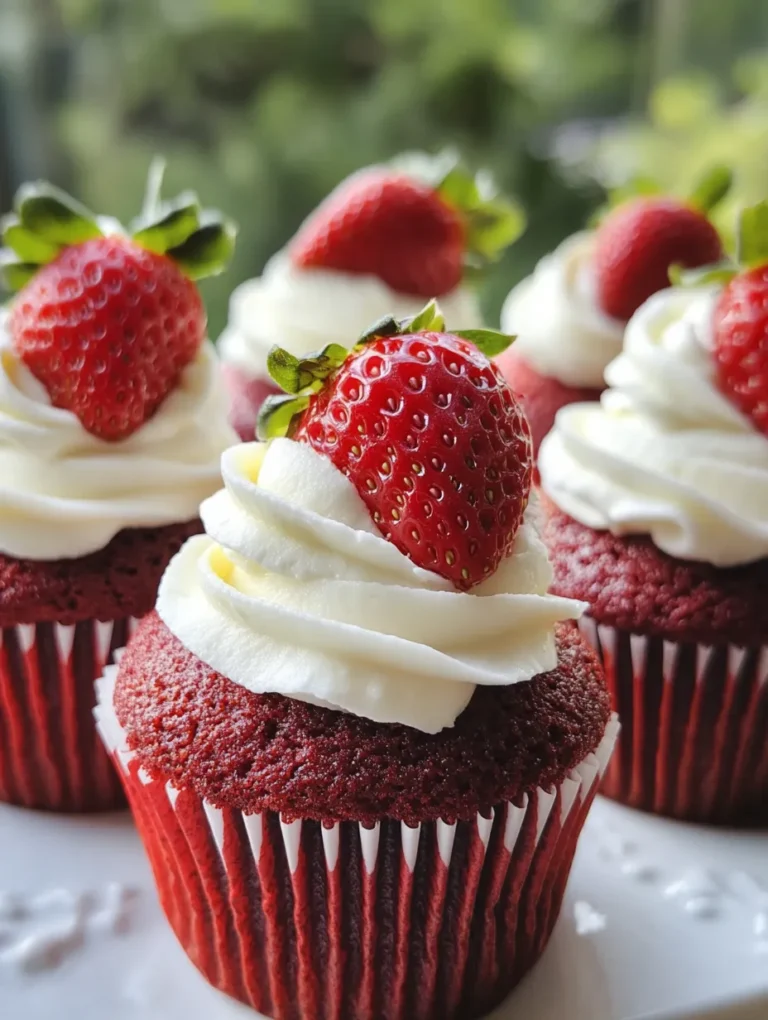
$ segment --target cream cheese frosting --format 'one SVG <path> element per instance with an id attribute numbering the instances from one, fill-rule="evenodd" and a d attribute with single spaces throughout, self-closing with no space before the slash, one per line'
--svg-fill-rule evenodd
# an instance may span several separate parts
<path id="1" fill-rule="evenodd" d="M 236 366 L 254 378 L 267 378 L 266 362 L 269 349 L 276 344 L 299 356 L 309 354 L 332 342 L 351 345 L 365 329 L 387 314 L 405 316 L 417 313 L 426 303 L 423 298 L 395 293 L 376 277 L 323 269 L 303 269 L 292 265 L 286 254 L 281 252 L 270 260 L 261 276 L 241 284 L 233 293 L 230 304 L 229 322 L 219 341 L 219 351 L 223 360 Z M 439 299 L 447 322 L 455 329 L 480 328 L 482 319 L 475 295 L 468 288 L 461 286 Z"/>
<path id="2" fill-rule="evenodd" d="M 122 528 L 160 526 L 196 518 L 200 502 L 220 485 L 219 461 L 222 451 L 237 440 L 227 421 L 226 396 L 220 383 L 217 358 L 212 345 L 206 342 L 193 362 L 184 370 L 179 385 L 165 400 L 155 415 L 127 439 L 108 443 L 87 432 L 73 412 L 52 406 L 46 390 L 24 365 L 12 347 L 5 315 L 0 322 L 0 552 L 19 558 L 52 559 L 77 557 L 102 549 Z"/>
<path id="3" fill-rule="evenodd" d="M 768 556 L 768 440 L 717 387 L 712 352 L 712 317 L 718 289 L 702 287 L 662 291 L 648 300 L 629 321 L 622 354 L 605 370 L 609 388 L 598 403 L 574 404 L 559 411 L 554 429 L 539 451 L 539 469 L 543 489 L 561 509 L 585 525 L 619 534 L 649 533 L 659 549 L 681 559 L 706 561 L 722 568 L 746 563 Z"/>
<path id="4" fill-rule="evenodd" d="M 283 438 L 267 444 L 243 444 L 226 451 L 222 458 L 223 489 L 202 504 L 201 514 L 207 534 L 189 540 L 167 569 L 159 590 L 157 611 L 171 631 L 206 664 L 254 693 L 273 692 L 384 722 L 399 722 L 431 733 L 453 724 L 479 685 L 509 685 L 527 680 L 556 666 L 555 623 L 580 616 L 583 604 L 546 594 L 552 577 L 548 557 L 534 525 L 535 506 L 529 507 L 513 551 L 493 576 L 469 593 L 457 593 L 446 579 L 420 568 L 380 535 L 354 486 L 332 463 L 309 447 Z"/>
<path id="5" fill-rule="evenodd" d="M 513 351 L 543 375 L 556 379 L 568 386 L 602 388 L 605 367 L 621 350 L 625 324 L 608 316 L 598 307 L 592 261 L 595 236 L 593 232 L 580 232 L 567 239 L 554 251 L 540 261 L 531 275 L 519 283 L 509 294 L 502 309 L 501 324 L 503 331 L 517 336 Z"/>

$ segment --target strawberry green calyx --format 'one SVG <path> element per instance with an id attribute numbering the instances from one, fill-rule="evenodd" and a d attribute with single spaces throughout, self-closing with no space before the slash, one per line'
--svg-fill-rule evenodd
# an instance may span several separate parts
<path id="1" fill-rule="evenodd" d="M 525 231 L 526 219 L 522 206 L 500 194 L 489 174 L 481 172 L 473 176 L 461 163 L 456 162 L 436 185 L 436 192 L 446 204 L 458 212 L 464 222 L 466 234 L 465 262 L 469 267 L 477 269 L 497 260 L 509 246 Z"/>
<path id="2" fill-rule="evenodd" d="M 22 185 L 15 198 L 14 211 L 3 219 L 0 225 L 4 247 L 0 253 L 0 267 L 6 287 L 13 292 L 22 289 L 41 267 L 53 261 L 66 248 L 102 236 L 105 232 L 94 214 L 64 192 L 45 182 Z M 228 264 L 234 249 L 236 229 L 233 223 L 218 213 L 202 209 L 195 193 L 185 192 L 174 200 L 156 203 L 148 215 L 144 214 L 133 223 L 128 233 L 137 243 L 151 251 L 172 258 L 188 278 L 195 280 L 220 273 Z"/>
<path id="3" fill-rule="evenodd" d="M 262 407 L 257 422 L 257 435 L 263 440 L 290 435 L 300 416 L 309 405 L 311 397 L 320 391 L 351 354 L 381 338 L 410 335 L 422 332 L 445 332 L 445 320 L 436 300 L 432 299 L 421 311 L 414 316 L 398 319 L 393 316 L 387 316 L 379 320 L 362 334 L 351 352 L 339 344 L 329 344 L 320 351 L 300 359 L 277 346 L 270 350 L 267 360 L 267 368 L 270 376 L 286 393 L 267 398 Z M 470 342 L 489 358 L 497 356 L 513 342 L 514 337 L 494 330 L 450 330 L 452 335 Z"/>
<path id="4" fill-rule="evenodd" d="M 420 153 L 404 153 L 391 162 L 392 167 L 400 170 L 432 187 L 446 205 L 457 212 L 465 226 L 465 264 L 472 269 L 477 269 L 498 259 L 506 248 L 522 234 L 526 227 L 526 215 L 520 204 L 502 195 L 488 171 L 480 171 L 473 176 L 454 149 L 447 149 L 435 155 Z"/>
<path id="5" fill-rule="evenodd" d="M 703 213 L 708 214 L 712 212 L 728 194 L 733 184 L 733 173 L 730 167 L 723 165 L 715 165 L 708 169 L 697 181 L 688 197 L 689 203 Z"/>
<path id="6" fill-rule="evenodd" d="M 689 270 L 676 265 L 671 266 L 669 272 L 670 280 L 674 286 L 693 286 L 727 282 L 743 271 L 768 264 L 768 200 L 764 200 L 751 206 L 745 207 L 740 211 L 737 224 L 735 258 Z"/>

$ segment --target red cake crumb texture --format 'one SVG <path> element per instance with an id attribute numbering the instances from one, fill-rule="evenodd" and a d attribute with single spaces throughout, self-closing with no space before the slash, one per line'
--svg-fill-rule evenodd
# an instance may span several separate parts
<path id="1" fill-rule="evenodd" d="M 593 402 L 598 400 L 604 388 L 576 387 L 566 385 L 554 378 L 542 375 L 517 353 L 514 345 L 496 359 L 496 364 L 522 406 L 530 425 L 535 453 L 537 453 L 542 440 L 553 427 L 557 412 L 563 407 L 576 402 Z"/>
<path id="2" fill-rule="evenodd" d="M 50 561 L 18 559 L 0 554 L 0 628 L 27 623 L 58 622 L 66 625 L 89 619 L 108 620 L 143 616 L 154 607 L 159 583 L 166 566 L 188 537 L 203 530 L 198 518 L 188 522 L 156 528 L 126 529 L 118 533 L 104 549 L 79 558 Z"/>
<path id="3" fill-rule="evenodd" d="M 506 687 L 479 687 L 455 725 L 432 736 L 399 724 L 384 724 L 273 694 L 257 695 L 221 676 L 188 651 L 154 612 L 144 620 L 121 662 L 114 704 L 129 745 L 151 777 L 192 789 L 217 807 L 228 806 L 247 813 L 278 811 L 288 820 L 298 817 L 333 822 L 346 819 L 368 823 L 387 816 L 413 824 L 436 819 L 469 819 L 503 801 L 514 800 L 538 786 L 553 787 L 598 746 L 610 715 L 609 699 L 597 659 L 572 624 L 558 628 L 558 668 L 529 681 Z"/>
<path id="4" fill-rule="evenodd" d="M 557 509 L 549 500 L 545 500 L 546 520 L 543 533 L 555 573 L 554 593 L 591 603 L 590 615 L 599 623 L 640 634 L 658 636 L 676 642 L 729 643 L 742 647 L 764 645 L 768 637 L 768 558 L 734 568 L 718 568 L 704 562 L 679 560 L 660 551 L 648 536 L 617 537 L 606 531 L 595 531 L 579 523 Z"/>
<path id="5" fill-rule="evenodd" d="M 266 398 L 280 392 L 277 386 L 270 380 L 253 378 L 235 365 L 222 363 L 220 369 L 229 398 L 229 422 L 242 441 L 249 442 L 255 440 L 258 412 Z"/>

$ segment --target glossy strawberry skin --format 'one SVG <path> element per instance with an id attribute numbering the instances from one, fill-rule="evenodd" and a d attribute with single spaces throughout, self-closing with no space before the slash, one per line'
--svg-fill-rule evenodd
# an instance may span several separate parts
<path id="1" fill-rule="evenodd" d="M 669 269 L 674 263 L 690 269 L 719 261 L 723 256 L 722 242 L 715 228 L 703 213 L 672 198 L 647 197 L 632 200 L 612 210 L 598 230 L 595 242 L 594 264 L 597 284 L 598 303 L 606 313 L 620 320 L 627 320 L 653 294 L 669 286 Z"/>
<path id="2" fill-rule="evenodd" d="M 460 215 L 443 201 L 434 189 L 403 174 L 382 168 L 372 168 L 353 175 L 330 195 L 303 224 L 289 247 L 289 255 L 295 265 L 305 268 L 322 268 L 376 276 L 396 292 L 428 298 L 446 294 L 460 283 L 463 273 L 465 230 Z"/>
<path id="3" fill-rule="evenodd" d="M 764 435 L 768 435 L 768 266 L 761 266 L 735 276 L 725 287 L 717 302 L 714 314 L 714 355 L 719 386 Z"/>
<path id="4" fill-rule="evenodd" d="M 150 418 L 177 383 L 184 367 L 194 358 L 206 334 L 206 316 L 198 289 L 168 257 L 150 252 L 124 237 L 100 237 L 69 247 L 39 271 L 14 300 L 9 326 L 14 345 L 23 362 L 45 387 L 54 406 L 73 411 L 88 431 L 107 442 L 124 439 Z"/>
<path id="5" fill-rule="evenodd" d="M 529 498 L 532 475 L 532 446 L 530 430 L 524 415 L 497 369 L 474 346 L 450 334 L 428 332 L 375 340 L 345 361 L 332 382 L 314 398 L 293 435 L 329 458 L 354 484 L 381 532 L 417 565 L 448 578 L 459 589 L 467 590 L 488 577 L 511 550 Z"/>

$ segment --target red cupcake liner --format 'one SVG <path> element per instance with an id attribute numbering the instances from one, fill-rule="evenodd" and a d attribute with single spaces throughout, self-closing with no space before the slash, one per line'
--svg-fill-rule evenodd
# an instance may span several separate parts
<path id="1" fill-rule="evenodd" d="M 137 621 L 131 618 L 105 622 L 90 620 L 71 625 L 55 623 L 21 624 L 0 630 L 0 801 L 26 807 L 67 812 L 90 812 L 111 810 L 126 805 L 120 780 L 100 740 L 93 721 L 95 681 L 113 659 L 114 652 L 124 646 Z"/>
<path id="2" fill-rule="evenodd" d="M 619 724 L 613 718 L 600 745 L 555 791 L 539 789 L 516 805 L 505 803 L 471 821 L 425 823 L 415 828 L 387 818 L 369 828 L 350 821 L 326 827 L 313 820 L 286 820 L 271 812 L 246 816 L 231 808 L 217 808 L 190 790 L 149 778 L 127 746 L 112 706 L 115 668 L 100 681 L 97 717 L 102 735 L 117 762 L 155 877 L 162 907 L 183 948 L 211 984 L 262 1013 L 285 1020 L 448 1020 L 481 1016 L 504 998 L 541 955 L 557 919 L 580 831 L 613 748 Z"/>
<path id="3" fill-rule="evenodd" d="M 616 751 L 607 770 L 601 793 L 633 807 L 687 821 L 741 826 L 768 825 L 768 646 L 742 647 L 726 644 L 709 645 L 671 642 L 658 637 L 641 636 L 597 623 L 585 616 L 579 623 L 583 635 L 601 657 L 614 706 L 623 726 Z"/>

